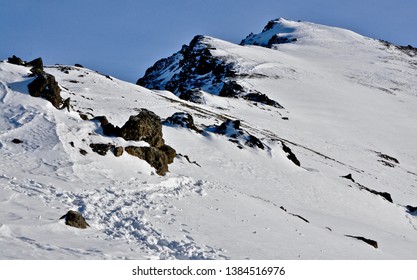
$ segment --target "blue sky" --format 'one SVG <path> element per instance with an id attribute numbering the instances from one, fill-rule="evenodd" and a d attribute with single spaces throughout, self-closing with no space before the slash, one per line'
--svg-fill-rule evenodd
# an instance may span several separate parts
<path id="1" fill-rule="evenodd" d="M 166 57 L 179 50 L 183 44 L 187 44 L 197 34 L 208 35 L 237 43 L 251 32 L 258 33 L 269 20 L 280 17 L 295 20 L 307 21 L 350 29 L 361 34 L 374 38 L 383 39 L 397 44 L 417 46 L 417 0 L 353 0 L 347 1 L 325 0 L 285 0 L 183 0 L 179 1 L 165 0 L 142 1 L 138 0 L 74 0 L 68 1 L 46 0 L 1 0 L 2 14 L 0 18 L 0 60 L 15 54 L 26 61 L 41 56 L 46 64 L 70 64 L 79 63 L 89 68 L 125 80 L 134 82 L 144 74 L 145 70 L 160 58 Z"/>

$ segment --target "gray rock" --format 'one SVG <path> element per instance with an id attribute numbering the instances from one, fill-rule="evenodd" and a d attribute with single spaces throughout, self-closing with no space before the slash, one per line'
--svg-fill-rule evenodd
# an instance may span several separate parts
<path id="1" fill-rule="evenodd" d="M 53 75 L 48 74 L 44 73 L 37 76 L 36 79 L 31 82 L 28 86 L 29 94 L 34 97 L 40 97 L 45 99 L 51 102 L 54 107 L 59 108 L 61 103 L 62 103 L 62 99 L 60 94 L 61 90 Z"/>
<path id="2" fill-rule="evenodd" d="M 65 219 L 65 223 L 66 225 L 78 228 L 80 228 L 84 229 L 90 226 L 85 220 L 81 213 L 77 212 L 78 211 L 69 210 L 66 214 L 61 217 L 60 219 Z"/>
<path id="3" fill-rule="evenodd" d="M 146 109 L 140 109 L 139 114 L 130 117 L 120 130 L 119 136 L 123 138 L 128 141 L 130 140 L 137 141 L 144 141 L 150 144 L 151 148 L 152 147 L 158 148 L 164 146 L 164 141 L 162 133 L 162 126 L 160 117 L 154 113 Z"/>

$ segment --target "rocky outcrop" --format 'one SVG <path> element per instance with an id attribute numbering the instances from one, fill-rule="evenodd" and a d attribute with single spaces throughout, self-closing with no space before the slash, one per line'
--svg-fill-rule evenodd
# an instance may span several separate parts
<path id="1" fill-rule="evenodd" d="M 182 127 L 190 129 L 196 131 L 197 133 L 201 133 L 202 131 L 195 126 L 193 118 L 189 113 L 181 112 L 177 112 L 172 115 L 172 116 L 167 118 L 166 120 L 162 122 L 163 125 L 170 126 Z"/>
<path id="2" fill-rule="evenodd" d="M 301 165 L 300 162 L 296 156 L 289 147 L 285 145 L 286 144 L 282 142 L 282 146 L 283 150 L 287 155 L 287 158 L 292 161 L 295 165 L 299 166 Z"/>
<path id="3" fill-rule="evenodd" d="M 129 146 L 124 149 L 129 154 L 137 157 L 147 162 L 156 169 L 157 174 L 163 176 L 168 172 L 168 164 L 172 163 L 176 155 L 175 150 L 169 146 L 165 145 L 160 148 L 150 147 L 143 147 Z"/>
<path id="4" fill-rule="evenodd" d="M 264 150 L 266 146 L 258 138 L 250 134 L 244 130 L 240 128 L 240 120 L 232 120 L 228 119 L 219 126 L 215 125 L 207 127 L 206 131 L 215 133 L 227 136 L 231 142 L 237 144 L 238 148 L 243 149 L 244 145 L 253 148 L 258 148 Z"/>
<path id="5" fill-rule="evenodd" d="M 146 109 L 140 109 L 139 114 L 131 116 L 127 122 L 121 127 L 119 135 L 121 137 L 128 141 L 130 140 L 137 141 L 144 141 L 150 144 L 151 148 L 152 147 L 158 148 L 164 146 L 164 140 L 162 134 L 162 129 L 161 120 L 159 116 L 152 112 Z"/>
<path id="6" fill-rule="evenodd" d="M 298 41 L 292 34 L 295 29 L 283 26 L 282 21 L 286 21 L 282 17 L 274 20 L 269 21 L 262 31 L 262 32 L 258 34 L 250 33 L 246 38 L 241 41 L 240 45 L 253 45 L 260 46 L 268 48 L 274 48 L 275 45 L 291 43 Z"/>
<path id="7" fill-rule="evenodd" d="M 33 67 L 29 70 L 33 73 L 29 76 L 37 77 L 28 85 L 29 94 L 34 97 L 40 97 L 45 99 L 51 102 L 53 106 L 59 109 L 62 102 L 61 94 L 61 90 L 53 75 L 44 72 L 43 62 L 41 58 L 37 58 L 29 62 L 27 62 L 18 57 L 14 55 L 8 58 L 9 63 L 27 67 Z"/>
<path id="8" fill-rule="evenodd" d="M 137 80 L 137 84 L 151 89 L 163 90 L 167 90 L 172 92 L 182 99 L 197 103 L 205 103 L 203 92 L 224 97 L 240 98 L 254 102 L 258 102 L 267 105 L 279 108 L 283 108 L 280 104 L 262 93 L 242 86 L 238 81 L 242 74 L 238 74 L 233 63 L 220 56 L 214 56 L 210 51 L 215 49 L 211 44 L 211 38 L 199 35 L 194 37 L 188 46 L 184 45 L 180 51 L 168 58 L 161 59 L 148 69 L 143 77 Z"/>
<path id="9" fill-rule="evenodd" d="M 364 242 L 373 247 L 376 249 L 378 248 L 378 244 L 377 241 L 370 239 L 360 236 L 344 235 L 347 237 L 353 238 Z"/>
<path id="10" fill-rule="evenodd" d="M 393 48 L 397 49 L 407 55 L 411 57 L 413 57 L 417 56 L 417 48 L 410 45 L 405 46 L 397 45 L 394 44 L 384 40 L 380 40 L 381 43 L 388 48 Z"/>
<path id="11" fill-rule="evenodd" d="M 391 203 L 393 203 L 393 200 L 390 193 L 386 192 L 380 192 L 369 188 L 361 184 L 356 182 L 353 178 L 351 174 L 350 173 L 342 177 L 341 175 L 341 177 L 349 180 L 353 182 L 360 190 L 364 190 L 373 194 L 376 195 L 380 196 L 386 200 Z"/>
<path id="12" fill-rule="evenodd" d="M 40 97 L 45 99 L 52 103 L 53 107 L 60 108 L 62 101 L 62 99 L 60 94 L 61 90 L 53 75 L 48 74 L 43 72 L 42 74 L 37 75 L 35 79 L 28 85 L 29 94 L 34 97 Z"/>
<path id="13" fill-rule="evenodd" d="M 82 214 L 76 211 L 70 210 L 59 219 L 65 219 L 65 223 L 66 225 L 78 228 L 84 229 L 90 226 L 86 221 Z"/>
<path id="14" fill-rule="evenodd" d="M 99 121 L 103 131 L 103 134 L 107 136 L 120 137 L 127 141 L 146 141 L 151 146 L 134 146 L 132 145 L 124 148 L 116 146 L 110 143 L 93 143 L 89 145 L 92 150 L 100 155 L 105 156 L 110 151 L 117 157 L 122 155 L 124 150 L 129 154 L 137 157 L 148 162 L 153 167 L 156 169 L 157 174 L 164 175 L 168 172 L 168 165 L 171 164 L 176 156 L 176 150 L 165 144 L 162 132 L 162 125 L 160 117 L 154 113 L 146 109 L 142 108 L 137 115 L 132 115 L 129 119 L 121 128 L 110 123 L 105 116 L 97 116 L 92 119 L 94 121 Z"/>
<path id="15" fill-rule="evenodd" d="M 99 121 L 103 131 L 103 134 L 107 136 L 120 136 L 120 128 L 117 126 L 115 126 L 109 122 L 107 118 L 104 116 L 97 116 L 92 119 L 94 121 Z"/>

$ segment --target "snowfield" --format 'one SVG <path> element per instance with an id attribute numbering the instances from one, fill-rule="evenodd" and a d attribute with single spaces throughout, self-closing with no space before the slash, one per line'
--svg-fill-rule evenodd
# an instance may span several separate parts
<path id="1" fill-rule="evenodd" d="M 282 109 L 242 99 L 225 97 L 203 92 L 205 105 L 185 101 L 166 90 L 151 90 L 80 67 L 59 65 L 45 67 L 45 71 L 55 76 L 63 98 L 71 97 L 72 111 L 58 110 L 47 101 L 29 95 L 27 85 L 33 80 L 27 67 L 0 61 L 0 259 L 415 259 L 417 255 L 417 212 L 412 209 L 417 206 L 417 57 L 398 48 L 347 30 L 310 23 L 278 19 L 269 30 L 250 36 L 239 45 L 205 36 L 201 43 L 209 48 L 211 55 L 233 65 L 239 74 L 237 82 L 246 88 L 261 92 L 282 105 Z M 119 158 L 110 153 L 104 156 L 94 153 L 88 145 L 92 143 L 110 143 L 125 147 L 132 144 L 146 146 L 146 141 L 138 143 L 104 135 L 98 121 L 81 120 L 78 110 L 89 117 L 105 115 L 113 125 L 121 126 L 140 108 L 145 108 L 165 119 L 177 112 L 190 113 L 201 133 L 182 127 L 163 125 L 164 141 L 178 152 L 166 176 L 159 176 L 148 163 L 125 153 Z M 210 126 L 222 124 L 227 119 L 240 121 L 240 129 L 260 140 L 266 148 L 250 147 L 243 143 L 245 138 L 230 139 L 235 132 L 231 126 L 225 135 L 212 132 Z M 66 226 L 59 218 L 69 210 L 80 211 L 91 226 L 85 230 Z M 290 42 L 264 47 L 274 34 L 291 39 Z M 288 147 L 300 162 L 300 167 L 290 161 Z M 176 74 L 164 70 L 162 79 L 165 83 Z M 378 242 L 376 247 L 363 239 Z M 180 63 L 177 54 L 171 62 Z M 23 143 L 12 143 L 17 138 Z"/>

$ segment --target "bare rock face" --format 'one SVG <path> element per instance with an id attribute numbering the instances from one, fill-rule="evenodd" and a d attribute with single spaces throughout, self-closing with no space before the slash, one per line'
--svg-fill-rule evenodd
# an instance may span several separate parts
<path id="1" fill-rule="evenodd" d="M 137 141 L 144 141 L 150 144 L 151 148 L 152 147 L 158 148 L 164 146 L 164 140 L 162 134 L 162 126 L 160 117 L 154 113 L 146 109 L 140 109 L 139 114 L 130 117 L 120 130 L 119 136 L 123 138 L 128 141 L 130 140 Z"/>
<path id="2" fill-rule="evenodd" d="M 188 113 L 182 112 L 177 112 L 172 115 L 172 116 L 167 118 L 162 124 L 169 126 L 177 126 L 187 128 L 195 131 L 201 134 L 201 130 L 196 127 L 194 123 L 193 117 Z"/>
<path id="3" fill-rule="evenodd" d="M 173 162 L 173 160 L 175 157 L 176 153 L 174 149 L 166 145 L 164 145 L 161 149 L 153 147 L 143 147 L 129 146 L 124 149 L 129 154 L 137 157 L 144 160 L 150 164 L 150 165 L 156 169 L 157 174 L 163 176 L 168 172 L 168 164 Z"/>
<path id="4" fill-rule="evenodd" d="M 69 210 L 66 214 L 61 217 L 60 219 L 65 219 L 65 223 L 66 225 L 78 228 L 80 228 L 84 229 L 90 226 L 85 220 L 83 216 L 79 212 L 71 210 Z"/>
<path id="5" fill-rule="evenodd" d="M 28 86 L 29 94 L 34 97 L 40 97 L 45 99 L 51 102 L 54 107 L 59 108 L 61 103 L 62 103 L 62 99 L 60 94 L 61 90 L 57 82 L 56 81 L 54 76 L 46 73 L 42 73 L 36 77 L 36 79 L 31 82 Z"/>

